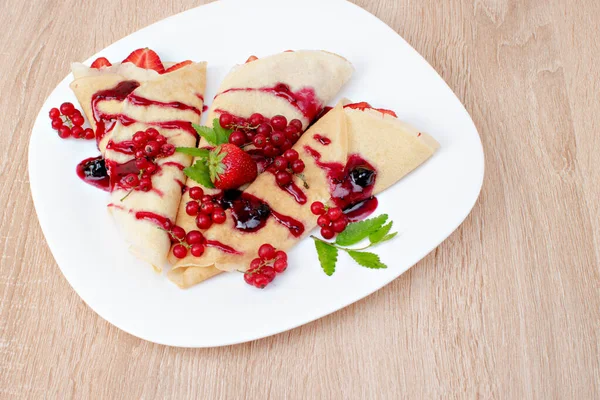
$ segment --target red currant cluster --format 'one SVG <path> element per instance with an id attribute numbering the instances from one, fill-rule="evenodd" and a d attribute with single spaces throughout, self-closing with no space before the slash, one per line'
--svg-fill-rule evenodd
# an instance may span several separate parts
<path id="1" fill-rule="evenodd" d="M 348 220 L 340 207 L 327 207 L 321 202 L 318 201 L 311 204 L 311 211 L 314 215 L 318 215 L 317 223 L 321 228 L 320 234 L 326 239 L 331 239 L 338 233 L 343 232 L 348 224 Z"/>
<path id="2" fill-rule="evenodd" d="M 292 182 L 292 174 L 299 174 L 303 172 L 305 168 L 304 162 L 300 159 L 297 151 L 293 149 L 287 149 L 282 155 L 275 158 L 272 165 L 275 173 L 276 182 L 281 186 L 285 186 Z"/>
<path id="3" fill-rule="evenodd" d="M 266 157 L 275 157 L 290 149 L 300 136 L 302 132 L 302 122 L 296 118 L 288 122 L 285 116 L 277 115 L 269 119 L 258 113 L 254 113 L 247 119 L 236 117 L 227 113 L 220 114 L 219 122 L 221 126 L 226 129 L 234 129 L 229 138 L 229 142 L 237 146 L 242 146 L 252 143 L 257 149 L 261 149 L 263 153 Z"/>
<path id="4" fill-rule="evenodd" d="M 66 102 L 60 105 L 60 109 L 56 108 L 52 108 L 49 113 L 49 116 L 52 122 L 51 123 L 53 129 L 57 130 L 59 137 L 65 139 L 72 136 L 73 138 L 80 139 L 86 139 L 90 140 L 95 138 L 94 131 L 90 128 L 84 128 L 82 127 L 85 121 L 80 111 L 75 108 L 73 104 L 69 102 Z"/>
<path id="5" fill-rule="evenodd" d="M 180 259 L 186 257 L 189 251 L 194 257 L 198 257 L 202 256 L 205 250 L 205 239 L 201 232 L 196 230 L 186 233 L 184 229 L 179 226 L 175 226 L 169 231 L 170 238 L 173 245 L 174 243 L 173 252 L 174 256 Z"/>
<path id="6" fill-rule="evenodd" d="M 250 264 L 249 268 L 244 274 L 244 279 L 248 284 L 261 289 L 267 286 L 272 281 L 273 281 L 277 273 L 281 273 L 285 271 L 287 267 L 287 254 L 282 250 L 277 251 L 271 244 L 263 244 L 258 250 L 258 258 L 253 259 Z"/>
<path id="7" fill-rule="evenodd" d="M 152 189 L 152 185 L 151 176 L 155 174 L 158 170 L 155 160 L 158 158 L 168 157 L 174 154 L 175 150 L 175 146 L 167 142 L 166 136 L 161 135 L 155 128 L 149 128 L 145 131 L 139 131 L 135 133 L 132 139 L 132 143 L 135 157 L 135 165 L 140 170 L 138 174 L 130 174 L 126 175 L 121 179 L 120 184 L 124 189 L 137 189 L 146 192 Z"/>
<path id="8" fill-rule="evenodd" d="M 192 200 L 186 203 L 186 213 L 191 216 L 196 216 L 196 224 L 199 229 L 207 229 L 211 227 L 213 223 L 218 224 L 223 224 L 226 220 L 226 214 L 222 207 L 221 207 L 215 202 L 213 197 L 209 195 L 204 195 L 203 188 L 196 186 L 189 189 L 189 195 Z"/>

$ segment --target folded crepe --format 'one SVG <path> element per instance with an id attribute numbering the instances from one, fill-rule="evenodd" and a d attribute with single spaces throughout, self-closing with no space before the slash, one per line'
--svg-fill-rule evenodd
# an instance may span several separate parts
<path id="1" fill-rule="evenodd" d="M 310 188 L 302 188 L 302 182 L 294 176 L 294 184 L 302 190 L 307 200 L 301 204 L 289 193 L 278 186 L 272 173 L 263 173 L 239 196 L 237 201 L 250 204 L 249 208 L 267 205 L 267 217 L 262 228 L 252 231 L 238 229 L 240 218 L 233 201 L 231 209 L 226 210 L 227 222 L 221 225 L 214 225 L 203 233 L 206 240 L 233 248 L 235 253 L 208 246 L 202 256 L 198 258 L 188 255 L 185 259 L 177 260 L 168 275 L 170 279 L 182 288 L 190 287 L 223 271 L 244 270 L 257 255 L 258 246 L 268 242 L 278 249 L 287 250 L 309 234 L 316 225 L 316 217 L 310 212 L 310 205 L 316 201 L 337 205 L 347 208 L 385 190 L 421 164 L 433 154 L 439 145 L 432 137 L 400 121 L 393 116 L 374 109 L 345 107 L 340 103 L 315 123 L 299 140 L 293 148 L 297 150 L 306 167 L 303 174 Z M 356 169 L 369 172 L 368 184 L 360 188 L 341 184 L 343 176 L 349 176 Z M 189 224 L 183 227 L 187 230 L 196 228 Z"/>
<path id="2" fill-rule="evenodd" d="M 167 138 L 167 142 L 175 146 L 192 147 L 197 144 L 197 135 L 191 124 L 199 124 L 206 81 L 206 62 L 190 64 L 177 70 L 142 83 L 121 101 L 118 118 L 105 152 L 106 163 L 111 175 L 111 182 L 118 182 L 121 176 L 116 176 L 120 166 L 132 165 L 133 155 L 128 152 L 118 151 L 119 144 L 127 144 L 136 132 L 146 130 L 151 127 Z M 177 152 L 171 156 L 155 159 L 159 171 L 152 175 L 152 190 L 146 192 L 139 190 L 130 191 L 118 185 L 114 186 L 110 198 L 109 209 L 130 247 L 133 254 L 160 270 L 170 249 L 169 234 L 163 229 L 169 229 L 175 219 L 182 194 L 185 178 L 182 170 L 191 164 L 191 157 Z"/>
<path id="3" fill-rule="evenodd" d="M 70 86 L 96 135 L 97 144 L 103 156 L 106 147 L 121 111 L 123 100 L 141 84 L 157 79 L 163 76 L 154 70 L 141 68 L 130 62 L 124 62 L 105 67 L 97 68 L 88 67 L 81 63 L 72 63 L 71 67 L 74 79 Z M 163 63 L 167 68 L 175 63 Z"/>

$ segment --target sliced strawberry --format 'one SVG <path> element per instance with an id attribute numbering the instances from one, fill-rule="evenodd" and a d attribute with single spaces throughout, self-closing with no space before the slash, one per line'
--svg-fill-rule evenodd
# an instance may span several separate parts
<path id="1" fill-rule="evenodd" d="M 216 188 L 223 190 L 234 189 L 251 182 L 256 178 L 258 172 L 256 163 L 251 156 L 236 146 L 231 144 L 224 144 L 214 150 L 209 158 L 209 164 L 210 176 Z"/>
<path id="2" fill-rule="evenodd" d="M 112 66 L 112 65 L 107 58 L 103 57 L 99 57 L 91 64 L 91 68 L 95 68 L 98 69 L 102 67 L 107 67 Z"/>
<path id="3" fill-rule="evenodd" d="M 345 108 L 358 109 L 362 111 L 366 109 L 372 109 L 381 112 L 381 113 L 390 115 L 397 118 L 397 116 L 395 112 L 389 109 L 377 108 L 372 107 L 369 103 L 365 102 L 360 102 L 356 103 L 348 104 L 344 106 Z"/>
<path id="4" fill-rule="evenodd" d="M 124 58 L 123 63 L 130 62 L 141 68 L 154 70 L 161 74 L 165 72 L 164 67 L 160 58 L 154 51 L 147 48 L 142 48 L 134 51 L 125 59 Z"/>
<path id="5" fill-rule="evenodd" d="M 253 55 L 251 55 L 246 61 L 245 63 L 248 63 L 254 61 L 258 59 L 259 58 Z"/>
<path id="6" fill-rule="evenodd" d="M 287 51 L 283 51 L 286 52 L 296 52 L 293 50 L 285 50 Z"/>
<path id="7" fill-rule="evenodd" d="M 191 64 L 192 64 L 192 61 L 190 60 L 185 60 L 185 61 L 178 63 L 166 69 L 164 73 L 167 73 L 172 72 L 179 69 Z"/>

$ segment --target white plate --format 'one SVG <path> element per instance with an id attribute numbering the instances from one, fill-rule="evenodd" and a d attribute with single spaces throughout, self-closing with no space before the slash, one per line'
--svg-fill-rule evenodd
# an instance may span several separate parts
<path id="1" fill-rule="evenodd" d="M 389 266 L 388 270 L 367 270 L 352 263 L 342 254 L 335 274 L 329 278 L 320 269 L 312 241 L 306 239 L 290 252 L 290 268 L 263 291 L 244 284 L 241 273 L 223 274 L 189 290 L 182 290 L 129 254 L 106 210 L 106 194 L 80 181 L 75 173 L 75 166 L 80 160 L 97 154 L 94 143 L 77 140 L 60 140 L 50 126 L 49 109 L 66 101 L 77 102 L 68 86 L 72 76 L 66 77 L 49 96 L 35 122 L 29 149 L 29 170 L 32 194 L 41 226 L 53 255 L 68 281 L 85 302 L 102 317 L 119 328 L 143 339 L 172 346 L 201 347 L 219 346 L 249 341 L 291 329 L 336 311 L 368 295 L 392 281 L 429 253 L 457 228 L 473 207 L 481 188 L 484 168 L 482 147 L 475 126 L 461 103 L 429 64 L 387 25 L 360 8 L 344 1 L 223 0 L 170 17 L 120 40 L 91 58 L 88 62 L 100 55 L 120 61 L 134 49 L 147 46 L 157 51 L 163 60 L 207 60 L 209 64 L 206 99 L 211 99 L 220 81 L 234 64 L 244 62 L 249 55 L 265 56 L 288 49 L 324 49 L 341 54 L 352 62 L 357 71 L 339 96 L 395 110 L 401 118 L 430 133 L 441 143 L 441 149 L 428 162 L 379 197 L 378 213 L 388 213 L 400 234 L 397 239 L 379 247 L 377 251 Z"/>

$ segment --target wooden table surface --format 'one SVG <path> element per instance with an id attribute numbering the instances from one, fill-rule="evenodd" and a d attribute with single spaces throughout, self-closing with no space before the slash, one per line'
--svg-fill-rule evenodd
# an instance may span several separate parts
<path id="1" fill-rule="evenodd" d="M 0 111 L 0 398 L 275 398 L 492 398 L 600 398 L 600 157 L 600 67 L 600 1 L 543 0 L 355 0 L 395 29 L 432 64 L 464 103 L 479 130 L 486 155 L 486 176 L 479 202 L 461 227 L 415 267 L 380 291 L 339 312 L 292 331 L 250 343 L 215 349 L 176 349 L 142 341 L 111 326 L 87 307 L 66 282 L 46 245 L 33 208 L 27 175 L 27 146 L 34 119 L 46 97 L 68 70 L 70 61 L 84 59 L 118 39 L 160 19 L 203 3 L 195 0 L 42 0 L 38 1 L 4 0 L 0 20 Z"/>

